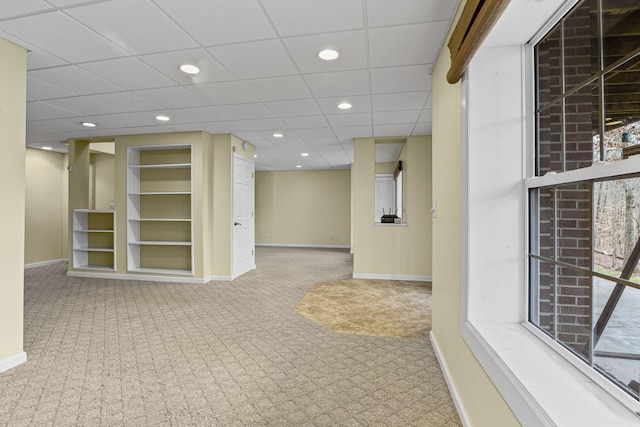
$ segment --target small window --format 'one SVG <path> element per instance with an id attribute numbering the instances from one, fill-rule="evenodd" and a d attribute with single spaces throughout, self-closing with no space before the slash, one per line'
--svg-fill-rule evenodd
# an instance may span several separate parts
<path id="1" fill-rule="evenodd" d="M 640 216 L 640 158 L 631 159 L 640 153 L 640 3 L 609 0 L 585 0 L 578 3 L 535 47 L 536 79 L 536 134 L 535 177 L 527 180 L 530 207 L 529 226 L 530 322 L 581 359 L 598 373 L 611 380 L 635 400 L 639 399 L 640 367 Z M 598 165 L 625 161 L 624 167 L 612 168 Z"/>

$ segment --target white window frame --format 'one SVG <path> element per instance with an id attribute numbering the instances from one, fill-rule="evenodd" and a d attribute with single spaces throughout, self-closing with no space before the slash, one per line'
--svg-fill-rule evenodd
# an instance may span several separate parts
<path id="1" fill-rule="evenodd" d="M 640 171 L 640 159 L 629 159 L 612 164 L 534 178 L 534 103 L 533 40 L 545 34 L 578 0 L 569 0 L 560 7 L 557 3 L 520 0 L 510 4 L 505 13 L 472 61 L 463 79 L 462 184 L 461 335 L 519 420 L 524 425 L 570 425 L 591 426 L 640 424 L 640 406 L 629 396 L 528 322 L 528 258 L 528 188 Z"/>

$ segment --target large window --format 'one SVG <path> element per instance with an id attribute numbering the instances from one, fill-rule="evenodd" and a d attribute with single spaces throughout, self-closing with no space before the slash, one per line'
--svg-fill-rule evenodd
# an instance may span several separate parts
<path id="1" fill-rule="evenodd" d="M 535 47 L 537 130 L 535 176 L 527 179 L 530 213 L 529 257 L 530 289 L 529 320 L 554 340 L 572 352 L 595 371 L 609 379 L 635 400 L 639 399 L 640 367 L 640 207 L 640 26 L 640 4 L 636 1 L 610 0 L 585 0 L 579 2 Z"/>

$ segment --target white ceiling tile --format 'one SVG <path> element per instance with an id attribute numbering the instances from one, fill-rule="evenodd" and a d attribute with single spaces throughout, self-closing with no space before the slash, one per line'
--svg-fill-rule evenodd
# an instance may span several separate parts
<path id="1" fill-rule="evenodd" d="M 66 10 L 68 14 L 122 48 L 133 54 L 141 54 L 199 47 L 197 43 L 152 3 L 147 0 L 114 0 L 108 2 L 98 3 Z M 122 13 L 124 8 L 127 13 Z"/>
<path id="2" fill-rule="evenodd" d="M 84 69 L 92 73 L 105 79 L 109 79 L 113 82 L 126 89 L 131 90 L 174 86 L 176 83 L 151 67 L 138 59 L 133 57 L 127 57 L 102 61 L 98 61 L 80 65 Z"/>
<path id="3" fill-rule="evenodd" d="M 372 93 L 387 93 L 417 91 L 425 91 L 431 89 L 431 83 L 430 66 L 424 65 L 371 69 Z"/>
<path id="4" fill-rule="evenodd" d="M 367 67 L 367 61 L 365 35 L 363 30 L 286 38 L 284 41 L 298 68 L 303 73 L 311 73 L 363 69 Z M 339 57 L 331 61 L 326 61 L 319 58 L 318 53 L 325 49 L 333 49 L 339 52 Z"/>
<path id="5" fill-rule="evenodd" d="M 393 1 L 385 0 L 367 0 L 367 14 L 369 27 L 384 26 L 424 22 L 443 21 L 447 21 L 451 19 L 457 6 L 458 1 L 446 0 L 397 0 Z"/>
<path id="6" fill-rule="evenodd" d="M 171 87 L 141 90 L 133 92 L 165 108 L 179 108 L 198 107 L 207 105 L 207 102 L 193 93 L 181 86 Z"/>
<path id="7" fill-rule="evenodd" d="M 293 129 L 316 128 L 328 126 L 328 123 L 324 116 L 315 115 L 317 116 L 304 116 L 285 118 L 282 119 L 286 125 Z"/>
<path id="8" fill-rule="evenodd" d="M 24 45 L 25 48 L 29 49 L 27 56 L 27 70 L 31 70 L 43 68 L 48 68 L 65 65 L 69 65 L 69 62 L 63 60 L 39 48 L 33 47 L 29 47 L 28 45 Z"/>
<path id="9" fill-rule="evenodd" d="M 75 126 L 66 123 L 60 120 L 47 120 L 43 121 L 31 122 L 27 130 L 27 135 L 30 136 L 35 135 L 48 134 L 58 132 L 64 132 L 73 131 L 75 128 Z"/>
<path id="10" fill-rule="evenodd" d="M 68 117 L 72 117 L 77 114 L 65 109 L 59 108 L 41 101 L 33 101 L 31 102 L 27 102 L 26 107 L 27 114 L 31 114 L 35 116 L 47 117 L 52 119 L 56 119 Z"/>
<path id="11" fill-rule="evenodd" d="M 88 99 L 108 106 L 116 110 L 123 112 L 150 111 L 160 109 L 161 106 L 131 92 L 125 92 L 99 94 L 87 96 Z"/>
<path id="12" fill-rule="evenodd" d="M 71 97 L 73 98 L 52 99 L 45 102 L 48 104 L 74 112 L 77 116 L 98 115 L 119 112 L 107 106 L 92 101 L 84 97 Z"/>
<path id="13" fill-rule="evenodd" d="M 14 16 L 31 14 L 32 13 L 44 11 L 52 9 L 52 6 L 43 0 L 22 0 L 18 1 L 6 1 L 0 2 L 0 16 L 4 19 Z"/>
<path id="14" fill-rule="evenodd" d="M 371 97 L 368 95 L 361 95 L 359 96 L 349 96 L 326 98 L 318 98 L 317 101 L 320 107 L 325 114 L 341 114 L 360 113 L 371 112 Z M 341 110 L 336 106 L 343 102 L 349 102 L 352 106 L 352 108 L 347 110 Z"/>
<path id="15" fill-rule="evenodd" d="M 281 36 L 288 36 L 339 31 L 362 28 L 364 24 L 361 0 L 309 0 L 301 1 L 279 0 L 261 0 L 262 4 L 266 10 Z"/>
<path id="16" fill-rule="evenodd" d="M 415 126 L 415 127 L 412 133 L 412 135 L 431 135 L 432 133 L 432 123 L 420 123 Z"/>
<path id="17" fill-rule="evenodd" d="M 335 135 L 332 129 L 328 127 L 323 127 L 321 128 L 299 129 L 294 129 L 297 134 L 306 141 L 312 138 L 332 138 L 335 142 Z"/>
<path id="18" fill-rule="evenodd" d="M 305 142 L 311 146 L 329 145 L 338 143 L 338 139 L 333 135 L 332 131 L 330 136 L 323 136 L 317 137 L 313 136 L 307 137 L 304 138 Z"/>
<path id="19" fill-rule="evenodd" d="M 234 133 L 238 131 L 277 131 L 284 129 L 285 127 L 284 123 L 279 118 L 267 118 L 263 119 L 240 120 L 231 122 L 218 122 L 216 125 L 224 126 L 225 129 L 229 129 L 229 131 Z"/>
<path id="20" fill-rule="evenodd" d="M 267 17 L 256 0 L 192 0 L 187 2 L 171 0 L 155 0 L 158 5 L 173 17 L 177 23 L 197 40 L 201 45 L 206 46 L 234 43 L 263 39 L 272 38 L 276 35 Z"/>
<path id="21" fill-rule="evenodd" d="M 372 137 L 373 135 L 372 126 L 350 126 L 348 127 L 335 127 L 333 128 L 336 135 L 340 138 Z"/>
<path id="22" fill-rule="evenodd" d="M 408 25 L 391 27 L 369 29 L 370 65 L 373 68 L 420 64 L 431 64 L 435 62 L 442 41 L 448 28 L 448 22 L 443 21 L 439 22 Z M 431 40 L 433 43 L 417 43 L 416 40 Z M 402 46 L 401 50 L 397 46 Z"/>
<path id="23" fill-rule="evenodd" d="M 266 102 L 270 101 L 293 100 L 310 98 L 311 94 L 308 89 L 303 79 L 299 76 L 287 76 L 285 77 L 277 77 L 243 81 L 244 85 L 261 100 Z"/>
<path id="24" fill-rule="evenodd" d="M 28 75 L 27 78 L 27 101 L 41 100 L 74 96 L 76 95 L 71 92 L 35 78 Z"/>
<path id="25" fill-rule="evenodd" d="M 218 121 L 233 120 L 229 116 L 221 111 L 217 108 L 212 106 L 207 106 L 203 107 L 197 107 L 174 110 L 188 118 L 189 117 L 192 121 L 197 122 L 209 122 Z"/>
<path id="26" fill-rule="evenodd" d="M 296 68 L 279 40 L 273 39 L 253 42 L 208 48 L 207 51 L 238 79 L 249 79 L 290 75 L 297 74 Z"/>
<path id="27" fill-rule="evenodd" d="M 413 124 L 393 124 L 389 125 L 374 125 L 374 137 L 400 136 L 410 135 L 413 129 Z"/>
<path id="28" fill-rule="evenodd" d="M 123 128 L 132 128 L 153 125 L 155 122 L 154 115 L 148 113 L 138 112 L 132 113 L 122 113 L 100 116 L 99 118 L 109 123 L 114 127 Z"/>
<path id="29" fill-rule="evenodd" d="M 220 105 L 244 103 L 249 103 L 258 101 L 258 98 L 246 89 L 238 82 L 222 82 L 220 83 L 212 83 L 197 85 L 185 86 L 191 91 L 214 105 Z"/>
<path id="30" fill-rule="evenodd" d="M 268 102 L 265 104 L 276 114 L 281 117 L 286 117 L 309 116 L 318 115 L 322 112 L 314 99 L 303 99 L 301 100 L 280 101 Z"/>
<path id="31" fill-rule="evenodd" d="M 349 71 L 313 74 L 307 74 L 304 77 L 315 97 L 329 97 L 359 95 L 363 95 L 369 93 L 369 73 L 365 70 L 359 70 L 355 71 Z"/>
<path id="32" fill-rule="evenodd" d="M 364 126 L 372 124 L 372 117 L 370 113 L 356 113 L 352 114 L 347 114 L 327 115 L 327 118 L 332 127 L 341 126 Z"/>
<path id="33" fill-rule="evenodd" d="M 421 112 L 420 110 L 414 110 L 410 111 L 405 111 L 383 112 L 377 112 L 373 113 L 374 121 L 375 125 L 400 124 L 414 124 L 416 123 Z"/>
<path id="34" fill-rule="evenodd" d="M 421 113 L 418 119 L 418 123 L 431 123 L 432 121 L 432 110 L 430 109 L 426 109 L 421 112 Z"/>
<path id="35" fill-rule="evenodd" d="M 331 143 L 333 144 L 325 144 L 317 145 L 313 147 L 313 151 L 318 154 L 323 156 L 323 157 L 327 156 L 345 154 L 341 144 Z"/>
<path id="36" fill-rule="evenodd" d="M 384 94 L 377 94 L 372 96 L 373 108 L 373 112 L 388 111 L 417 110 L 421 110 L 424 106 L 430 92 L 410 92 L 408 93 Z"/>
<path id="37" fill-rule="evenodd" d="M 141 56 L 140 59 L 175 81 L 183 85 L 228 81 L 233 80 L 233 76 L 227 71 L 204 49 L 190 49 L 185 50 L 147 55 Z M 179 70 L 179 66 L 183 64 L 191 64 L 197 66 L 201 71 L 195 75 L 188 75 Z"/>
<path id="38" fill-rule="evenodd" d="M 29 75 L 56 86 L 62 87 L 79 95 L 85 95 L 108 92 L 113 92 L 122 91 L 123 88 L 115 85 L 84 70 L 76 66 L 71 65 L 60 67 L 31 71 Z"/>
<path id="39" fill-rule="evenodd" d="M 124 51 L 81 24 L 75 21 L 61 12 L 56 11 L 0 22 L 0 30 L 5 31 L 20 39 L 64 60 L 72 63 L 112 58 L 127 55 Z"/>
<path id="40" fill-rule="evenodd" d="M 270 118 L 275 116 L 272 111 L 267 108 L 263 103 L 252 103 L 250 104 L 240 104 L 221 106 L 218 107 L 221 111 L 229 116 L 233 119 L 239 120 L 248 119 Z"/>

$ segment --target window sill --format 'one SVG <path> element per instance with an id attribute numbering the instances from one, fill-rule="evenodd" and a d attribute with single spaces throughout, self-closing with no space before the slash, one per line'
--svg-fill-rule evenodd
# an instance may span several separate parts
<path id="1" fill-rule="evenodd" d="M 408 223 L 386 223 L 374 222 L 374 226 L 379 227 L 386 227 L 390 226 L 395 227 L 399 227 L 397 226 L 403 227 L 401 226 L 407 227 L 408 225 Z"/>
<path id="2" fill-rule="evenodd" d="M 474 323 L 467 322 L 460 327 L 462 335 L 476 357 L 523 425 L 554 425 L 599 426 L 608 425 L 625 426 L 638 425 L 640 418 L 559 354 L 552 349 L 525 326 L 521 324 L 487 323 Z"/>

